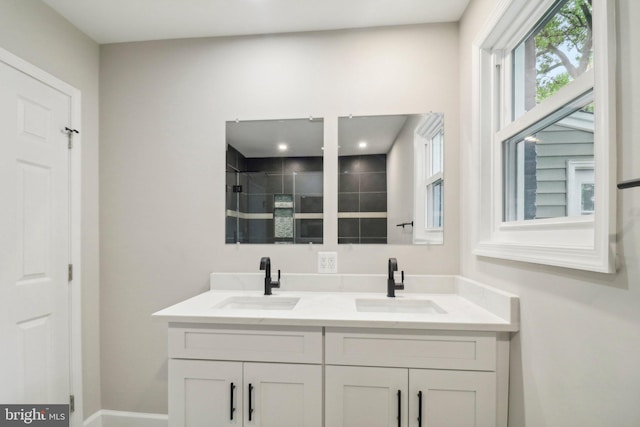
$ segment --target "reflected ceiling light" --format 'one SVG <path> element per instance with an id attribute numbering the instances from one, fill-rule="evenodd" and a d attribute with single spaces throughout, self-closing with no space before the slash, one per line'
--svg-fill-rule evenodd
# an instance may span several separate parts
<path id="1" fill-rule="evenodd" d="M 358 146 L 361 150 L 362 149 L 366 148 L 368 144 L 366 143 L 368 142 L 362 141 L 360 142 L 359 142 Z"/>
<path id="2" fill-rule="evenodd" d="M 279 143 L 278 146 L 278 150 L 281 151 L 286 151 L 288 149 L 288 145 L 285 143 Z"/>

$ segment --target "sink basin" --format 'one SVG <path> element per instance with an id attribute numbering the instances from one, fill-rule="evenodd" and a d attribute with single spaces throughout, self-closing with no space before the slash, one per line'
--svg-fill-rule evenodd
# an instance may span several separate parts
<path id="1" fill-rule="evenodd" d="M 296 297 L 257 296 L 253 297 L 249 296 L 240 296 L 236 297 L 229 297 L 213 307 L 215 309 L 244 310 L 291 310 L 295 307 L 300 298 Z"/>
<path id="2" fill-rule="evenodd" d="M 443 309 L 431 300 L 411 300 L 389 299 L 356 299 L 356 310 L 359 312 L 375 312 L 398 313 L 441 314 L 447 313 Z"/>

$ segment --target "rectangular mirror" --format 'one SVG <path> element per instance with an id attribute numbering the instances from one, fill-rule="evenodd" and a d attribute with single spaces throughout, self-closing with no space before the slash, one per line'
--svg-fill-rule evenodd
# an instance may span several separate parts
<path id="1" fill-rule="evenodd" d="M 305 243 L 323 243 L 323 119 L 297 119 L 250 121 L 232 121 L 226 123 L 226 243 L 294 244 Z"/>
<path id="2" fill-rule="evenodd" d="M 444 117 L 442 113 L 423 114 L 347 117 L 340 117 L 338 124 L 339 151 L 338 168 L 338 244 L 443 244 L 444 172 Z"/>

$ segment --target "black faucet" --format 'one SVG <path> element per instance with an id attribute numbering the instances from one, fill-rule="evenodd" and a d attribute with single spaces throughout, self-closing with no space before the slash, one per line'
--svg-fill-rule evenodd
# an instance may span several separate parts
<path id="1" fill-rule="evenodd" d="M 260 270 L 265 270 L 265 274 L 264 285 L 265 289 L 264 291 L 264 295 L 272 295 L 271 288 L 280 288 L 280 270 L 278 270 L 278 278 L 275 282 L 271 280 L 271 261 L 269 257 L 262 257 L 260 261 Z"/>
<path id="2" fill-rule="evenodd" d="M 401 271 L 401 284 L 396 284 L 394 277 L 394 271 L 398 270 L 397 262 L 396 258 L 389 258 L 388 265 L 388 271 L 387 294 L 388 297 L 395 297 L 395 290 L 404 290 L 404 271 Z"/>

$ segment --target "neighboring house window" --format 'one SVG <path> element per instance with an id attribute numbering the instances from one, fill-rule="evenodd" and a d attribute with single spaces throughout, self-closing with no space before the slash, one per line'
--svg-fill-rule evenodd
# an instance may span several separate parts
<path id="1" fill-rule="evenodd" d="M 569 216 L 590 215 L 594 214 L 595 208 L 595 197 L 594 193 L 595 187 L 594 161 L 585 161 L 571 160 L 567 162 L 567 210 Z"/>
<path id="2" fill-rule="evenodd" d="M 481 222 L 476 254 L 604 272 L 614 271 L 609 236 L 614 231 L 612 209 L 615 205 L 615 195 L 611 191 L 615 143 L 613 60 L 615 53 L 611 0 L 566 0 L 527 2 L 512 0 L 497 12 L 499 17 L 489 24 L 476 44 L 476 95 L 478 100 L 475 124 L 479 141 L 481 212 Z"/>
<path id="3" fill-rule="evenodd" d="M 431 113 L 417 126 L 414 137 L 415 159 L 414 167 L 416 171 L 414 175 L 416 180 L 414 187 L 416 192 L 414 199 L 414 243 L 433 243 L 437 244 L 443 242 L 444 200 L 444 130 L 443 115 L 438 113 Z"/>

